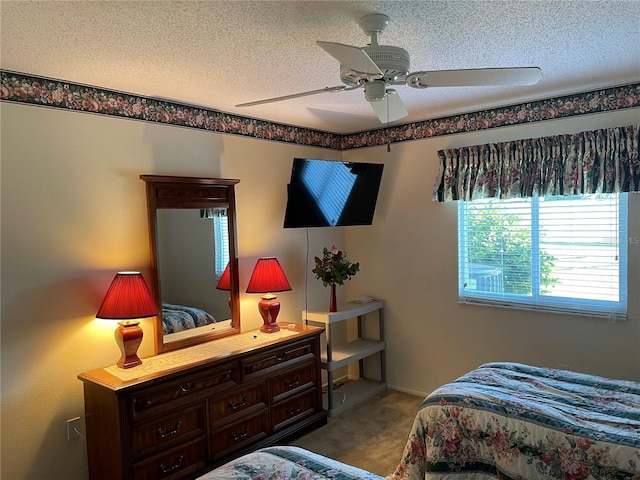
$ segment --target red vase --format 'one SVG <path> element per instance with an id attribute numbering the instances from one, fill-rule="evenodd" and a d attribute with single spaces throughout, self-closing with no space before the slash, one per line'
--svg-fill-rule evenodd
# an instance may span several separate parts
<path id="1" fill-rule="evenodd" d="M 331 284 L 330 303 L 329 312 L 337 312 L 336 290 L 336 284 Z"/>

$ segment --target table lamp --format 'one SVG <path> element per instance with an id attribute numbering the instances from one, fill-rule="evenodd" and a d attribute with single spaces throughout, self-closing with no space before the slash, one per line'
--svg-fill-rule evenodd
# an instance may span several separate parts
<path id="1" fill-rule="evenodd" d="M 280 309 L 280 302 L 272 292 L 290 291 L 291 287 L 278 261 L 275 257 L 268 257 L 266 258 L 259 258 L 255 266 L 247 288 L 246 293 L 262 293 L 264 294 L 258 304 L 258 308 L 263 320 L 263 325 L 260 329 L 261 332 L 272 333 L 281 330 L 275 321 Z"/>
<path id="2" fill-rule="evenodd" d="M 230 264 L 228 263 L 223 272 L 216 286 L 216 289 L 224 291 L 231 291 L 230 276 Z M 229 296 L 228 301 L 229 308 L 231 309 L 231 304 L 232 300 Z"/>
<path id="3" fill-rule="evenodd" d="M 118 272 L 114 278 L 96 315 L 97 318 L 119 320 L 119 325 L 115 332 L 116 341 L 122 353 L 116 365 L 121 368 L 129 368 L 142 364 L 141 360 L 136 354 L 143 337 L 143 331 L 139 325 L 139 319 L 158 315 L 159 311 L 146 282 L 140 272 Z"/>
<path id="4" fill-rule="evenodd" d="M 230 279 L 230 264 L 227 264 L 217 284 L 216 288 L 220 290 L 230 291 L 231 290 Z"/>

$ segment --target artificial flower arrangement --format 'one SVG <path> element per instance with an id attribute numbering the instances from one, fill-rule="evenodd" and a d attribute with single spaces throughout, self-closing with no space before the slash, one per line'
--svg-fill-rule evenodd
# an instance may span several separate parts
<path id="1" fill-rule="evenodd" d="M 323 249 L 323 258 L 314 257 L 316 266 L 313 271 L 318 279 L 322 280 L 324 286 L 333 285 L 343 285 L 345 280 L 348 280 L 356 274 L 359 270 L 359 263 L 351 263 L 347 256 L 345 251 L 340 250 L 334 245 L 330 250 L 325 247 Z"/>

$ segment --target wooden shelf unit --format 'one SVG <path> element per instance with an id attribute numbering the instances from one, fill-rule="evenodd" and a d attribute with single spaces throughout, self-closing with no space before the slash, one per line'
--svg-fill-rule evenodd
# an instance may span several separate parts
<path id="1" fill-rule="evenodd" d="M 369 303 L 362 304 L 350 302 L 339 306 L 337 312 L 330 312 L 326 310 L 306 310 L 302 312 L 302 319 L 308 324 L 325 327 L 326 348 L 321 352 L 321 366 L 327 373 L 327 390 L 323 397 L 324 405 L 330 415 L 335 415 L 369 397 L 386 389 L 386 366 L 383 313 L 384 302 L 380 300 L 375 300 Z M 334 344 L 334 336 L 332 332 L 332 327 L 339 323 L 355 318 L 357 322 L 357 338 L 340 344 Z M 347 382 L 334 388 L 334 375 L 336 370 L 358 362 L 358 378 Z M 364 359 L 378 353 L 380 360 L 380 379 L 373 379 L 364 377 Z M 376 337 L 366 332 L 363 317 L 374 312 L 378 315 L 378 329 Z"/>

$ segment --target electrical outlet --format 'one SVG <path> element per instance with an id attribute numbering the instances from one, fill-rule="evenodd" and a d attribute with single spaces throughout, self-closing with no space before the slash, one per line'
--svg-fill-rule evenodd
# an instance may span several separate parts
<path id="1" fill-rule="evenodd" d="M 74 438 L 80 437 L 79 429 L 80 425 L 80 417 L 77 417 L 67 420 L 67 436 L 68 440 L 70 440 Z"/>
<path id="2" fill-rule="evenodd" d="M 558 364 L 558 368 L 562 370 L 570 370 L 569 365 L 567 364 Z"/>

